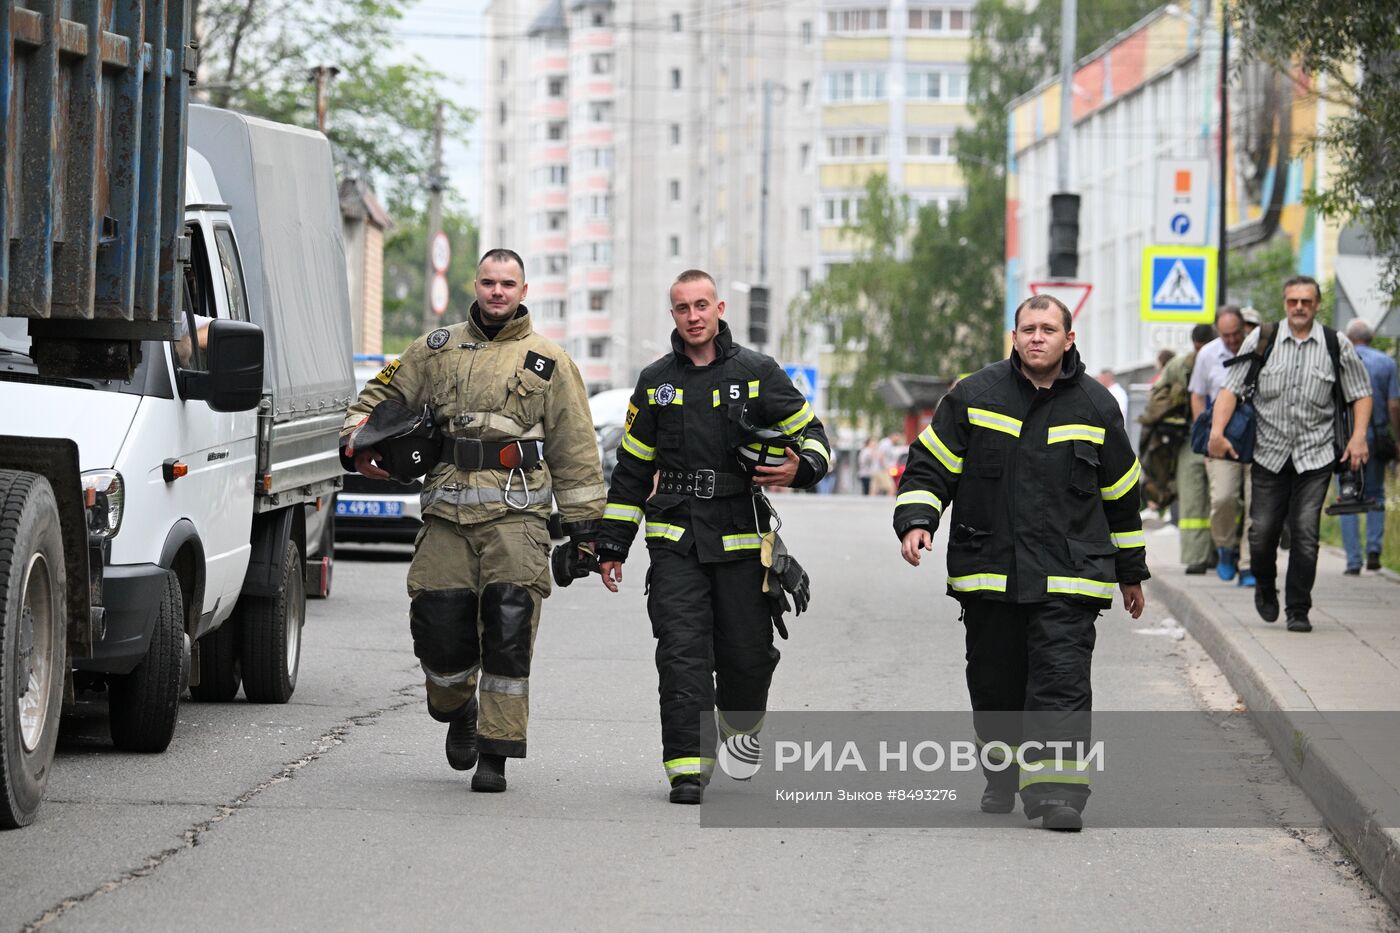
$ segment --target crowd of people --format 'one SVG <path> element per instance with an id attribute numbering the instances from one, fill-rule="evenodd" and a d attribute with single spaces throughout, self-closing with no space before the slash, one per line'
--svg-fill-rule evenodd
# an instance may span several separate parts
<path id="1" fill-rule="evenodd" d="M 1277 550 L 1291 548 L 1285 590 L 1285 616 L 1290 631 L 1310 631 L 1311 590 L 1315 579 L 1321 510 L 1335 476 L 1340 489 L 1353 474 L 1361 502 L 1340 518 L 1349 574 L 1380 570 L 1384 528 L 1384 471 L 1395 459 L 1395 438 L 1400 432 L 1400 395 L 1394 359 L 1370 347 L 1372 328 L 1360 319 L 1348 323 L 1343 336 L 1315 321 L 1321 292 L 1313 278 L 1295 275 L 1282 285 L 1285 321 L 1264 325 L 1256 309 L 1222 305 L 1213 325 L 1199 325 L 1192 331 L 1193 350 L 1166 361 L 1154 382 L 1143 415 L 1142 451 L 1149 503 L 1163 507 L 1175 501 L 1180 532 L 1180 560 L 1189 575 L 1215 573 L 1223 581 L 1255 588 L 1256 609 L 1266 622 L 1278 619 Z M 1240 424 L 1252 417 L 1251 449 L 1237 449 L 1241 440 L 1226 436 L 1233 415 Z M 1364 551 L 1359 528 L 1363 510 L 1366 524 Z"/>

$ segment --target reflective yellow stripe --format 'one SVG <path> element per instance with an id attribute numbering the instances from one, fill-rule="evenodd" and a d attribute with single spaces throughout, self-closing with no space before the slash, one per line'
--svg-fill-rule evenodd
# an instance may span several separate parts
<path id="1" fill-rule="evenodd" d="M 1211 525 L 1210 518 L 1185 518 L 1180 520 L 1179 527 L 1182 530 L 1194 530 L 1209 529 Z"/>
<path id="2" fill-rule="evenodd" d="M 667 404 L 679 405 L 683 405 L 684 390 L 676 388 L 673 400 Z M 647 388 L 648 404 L 653 405 L 658 405 L 656 397 L 657 388 Z"/>
<path id="3" fill-rule="evenodd" d="M 761 730 L 764 723 L 764 717 L 760 717 L 757 723 L 750 728 L 745 730 L 738 729 L 728 723 L 722 711 L 716 710 L 721 734 L 725 739 L 737 735 L 757 735 Z"/>
<path id="4" fill-rule="evenodd" d="M 804 403 L 802 407 L 795 413 L 777 424 L 776 429 L 787 434 L 795 434 L 803 428 L 813 420 L 814 414 L 809 404 Z"/>
<path id="5" fill-rule="evenodd" d="M 684 775 L 707 775 L 711 773 L 714 763 L 714 759 L 709 757 L 686 757 L 664 761 L 663 765 L 669 778 Z"/>
<path id="6" fill-rule="evenodd" d="M 956 456 L 946 444 L 939 438 L 930 424 L 917 438 L 944 467 L 954 474 L 960 474 L 963 470 L 963 458 Z"/>
<path id="7" fill-rule="evenodd" d="M 1047 593 L 1052 594 L 1086 596 L 1112 600 L 1114 588 L 1113 583 L 1081 578 L 1054 576 L 1048 576 L 1047 581 Z"/>
<path id="8" fill-rule="evenodd" d="M 605 508 L 603 519 L 623 521 L 638 524 L 643 520 L 643 510 L 639 507 L 622 504 L 608 503 Z"/>
<path id="9" fill-rule="evenodd" d="M 1007 576 L 1000 574 L 980 573 L 948 578 L 948 583 L 951 588 L 959 592 L 966 592 L 984 590 L 1000 592 L 1005 592 L 1007 583 Z"/>
<path id="10" fill-rule="evenodd" d="M 761 548 L 761 537 L 756 534 L 739 534 L 722 536 L 723 550 L 730 551 L 753 549 Z"/>
<path id="11" fill-rule="evenodd" d="M 757 380 L 747 382 L 748 392 L 748 398 L 757 398 L 759 395 L 760 382 Z"/>
<path id="12" fill-rule="evenodd" d="M 781 447 L 770 447 L 766 448 L 767 453 L 781 457 L 785 456 L 787 448 Z M 746 444 L 744 448 L 758 452 L 762 452 L 765 449 L 763 444 L 759 442 Z"/>
<path id="13" fill-rule="evenodd" d="M 978 408 L 968 408 L 968 414 L 970 423 L 975 426 L 997 431 L 1019 438 L 1023 422 L 1009 416 L 990 410 Z"/>
<path id="14" fill-rule="evenodd" d="M 638 459 L 649 462 L 655 459 L 656 454 L 655 448 L 645 445 L 628 432 L 622 437 L 621 448 Z"/>
<path id="15" fill-rule="evenodd" d="M 1055 758 L 1051 758 L 1033 762 L 1027 762 L 1021 770 L 1019 786 L 1022 790 L 1033 784 L 1050 783 L 1082 785 L 1090 785 L 1087 763 L 1062 758 L 1057 766 Z"/>
<path id="16" fill-rule="evenodd" d="M 914 490 L 898 494 L 896 501 L 896 508 L 907 505 L 928 505 L 940 512 L 945 508 L 943 502 L 932 492 L 920 490 Z"/>
<path id="17" fill-rule="evenodd" d="M 1141 531 L 1134 532 L 1112 533 L 1111 538 L 1116 548 L 1122 549 L 1133 548 L 1145 548 L 1146 544 L 1145 532 Z"/>
<path id="18" fill-rule="evenodd" d="M 681 526 L 665 523 L 648 521 L 645 526 L 645 538 L 662 538 L 672 541 L 680 541 L 686 530 Z"/>
<path id="19" fill-rule="evenodd" d="M 802 443 L 801 449 L 805 451 L 809 450 L 818 453 L 830 466 L 831 458 L 830 453 L 826 447 L 814 438 L 805 438 Z"/>
<path id="20" fill-rule="evenodd" d="M 1106 501 L 1114 501 L 1123 497 L 1134 487 L 1141 475 L 1141 469 L 1139 463 L 1135 458 L 1133 464 L 1121 479 L 1110 486 L 1101 488 L 1101 496 Z"/>
<path id="21" fill-rule="evenodd" d="M 1105 442 L 1105 428 L 1084 424 L 1063 424 L 1049 427 L 1047 434 L 1047 444 L 1076 440 L 1082 440 L 1101 445 Z"/>
<path id="22" fill-rule="evenodd" d="M 713 407 L 720 407 L 722 403 L 719 390 L 717 388 L 713 390 Z"/>

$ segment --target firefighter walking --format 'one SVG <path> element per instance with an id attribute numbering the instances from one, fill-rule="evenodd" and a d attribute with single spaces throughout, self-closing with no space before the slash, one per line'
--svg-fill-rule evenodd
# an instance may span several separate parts
<path id="1" fill-rule="evenodd" d="M 479 263 L 470 319 L 421 337 L 366 385 L 346 417 L 342 459 L 370 478 L 389 479 L 387 466 L 407 471 L 408 478 L 427 472 L 422 495 L 424 522 L 409 571 L 410 625 L 415 652 L 425 673 L 429 715 L 449 725 L 445 749 L 450 766 L 461 771 L 477 766 L 470 786 L 477 791 L 505 791 L 505 759 L 526 756 L 530 665 L 542 600 L 550 594 L 548 517 L 556 500 L 567 535 L 580 540 L 593 538 L 606 495 L 585 389 L 577 368 L 563 350 L 533 331 L 527 308 L 523 260 L 511 250 L 491 250 Z M 404 468 L 393 442 L 413 438 L 415 431 L 387 439 L 375 413 L 380 408 L 423 413 L 428 429 L 441 436 L 430 462 Z M 410 455 L 425 451 L 420 436 Z"/>
<path id="2" fill-rule="evenodd" d="M 1117 403 L 1086 371 L 1074 346 L 1071 314 L 1059 301 L 1044 295 L 1027 299 L 1015 310 L 1012 356 L 961 380 L 939 405 L 932 422 L 912 445 L 895 504 L 894 525 L 905 561 L 917 567 L 946 509 L 951 508 L 947 590 L 962 605 L 966 636 L 966 673 L 979 743 L 1003 742 L 1015 751 L 1025 742 L 1027 768 L 988 769 L 982 811 L 1011 812 L 1018 789 L 1026 816 L 1053 830 L 1079 830 L 1090 789 L 1087 766 L 1070 755 L 1054 753 L 1047 742 L 1089 743 L 1092 699 L 1090 671 L 1097 615 L 1111 605 L 1115 583 L 1131 616 L 1138 619 L 1146 603 L 1140 583 L 1149 577 L 1139 510 L 1140 467 L 1130 446 Z"/>
<path id="3" fill-rule="evenodd" d="M 712 278 L 701 270 L 682 272 L 671 288 L 672 351 L 643 370 L 632 397 L 598 541 L 598 553 L 605 586 L 616 593 L 632 540 L 643 524 L 650 562 L 644 591 L 656 646 L 664 766 L 673 803 L 700 804 L 716 756 L 715 708 L 727 751 L 749 755 L 766 706 L 772 675 L 780 656 L 772 638 L 791 593 L 799 612 L 806 607 L 808 584 L 804 573 L 781 549 L 772 554 L 771 517 L 762 489 L 780 486 L 812 487 L 829 470 L 830 452 L 822 425 L 780 366 L 772 358 L 734 343 Z"/>

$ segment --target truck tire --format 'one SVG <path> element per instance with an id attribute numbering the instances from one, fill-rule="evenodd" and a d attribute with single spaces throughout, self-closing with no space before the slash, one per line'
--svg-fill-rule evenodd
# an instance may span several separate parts
<path id="1" fill-rule="evenodd" d="M 49 482 L 38 474 L 0 469 L 0 828 L 17 828 L 31 823 L 38 811 L 54 757 L 67 661 L 66 571 L 57 502 Z"/>
<path id="2" fill-rule="evenodd" d="M 300 552 L 295 542 L 289 540 L 285 547 L 280 573 L 280 583 L 276 594 L 268 597 L 242 596 L 235 610 L 241 636 L 241 663 L 244 694 L 250 702 L 281 704 L 289 701 L 295 689 L 299 667 L 302 628 L 305 616 L 305 581 Z"/>
<path id="3" fill-rule="evenodd" d="M 230 618 L 214 631 L 203 636 L 199 642 L 199 661 L 200 683 L 190 688 L 191 698 L 198 702 L 229 702 L 235 698 L 241 685 L 240 652 L 236 618 Z"/>
<path id="4" fill-rule="evenodd" d="M 139 752 L 162 752 L 170 745 L 178 719 L 179 701 L 184 688 L 184 609 L 182 589 L 178 576 L 172 571 L 167 571 L 164 589 L 146 657 L 129 674 L 109 676 L 109 728 L 114 745 L 121 750 Z"/>

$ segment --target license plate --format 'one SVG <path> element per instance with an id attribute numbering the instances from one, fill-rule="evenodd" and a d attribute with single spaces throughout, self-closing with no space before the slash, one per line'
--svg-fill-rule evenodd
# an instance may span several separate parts
<path id="1" fill-rule="evenodd" d="M 397 518 L 402 517 L 402 502 L 396 501 L 372 500 L 352 500 L 338 499 L 336 503 L 336 516 L 375 518 Z"/>

